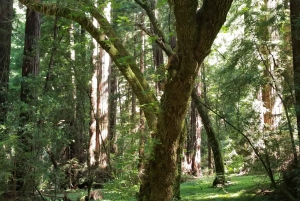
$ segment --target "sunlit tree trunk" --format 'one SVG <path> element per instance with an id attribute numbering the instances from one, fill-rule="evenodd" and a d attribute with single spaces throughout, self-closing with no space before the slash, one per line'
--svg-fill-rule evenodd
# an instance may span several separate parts
<path id="1" fill-rule="evenodd" d="M 0 125 L 4 123 L 6 118 L 7 109 L 6 106 L 8 93 L 9 73 L 10 56 L 11 46 L 12 25 L 13 17 L 13 0 L 0 0 L 0 39 L 1 37 L 0 44 Z"/>
<path id="2" fill-rule="evenodd" d="M 90 141 L 89 148 L 90 164 L 92 165 L 99 166 L 104 169 L 109 166 L 108 155 L 109 151 L 108 140 L 108 126 L 109 122 L 108 118 L 109 98 L 109 78 L 110 66 L 111 64 L 109 55 L 101 48 L 95 40 L 93 40 L 94 47 L 93 58 L 93 66 L 94 64 L 93 76 L 91 82 L 91 89 L 90 93 L 91 103 L 91 110 L 90 133 Z M 110 19 L 110 4 L 108 4 L 104 11 L 108 19 Z M 93 23 L 97 24 L 96 19 Z"/>
<path id="3" fill-rule="evenodd" d="M 185 156 L 186 158 L 184 162 L 184 170 L 191 174 L 195 176 L 200 176 L 201 174 L 201 131 L 202 125 L 200 117 L 197 111 L 196 105 L 195 105 L 194 101 L 191 101 L 190 125 L 190 128 L 187 137 L 187 147 Z"/>
<path id="4" fill-rule="evenodd" d="M 298 163 L 297 154 L 296 148 L 293 135 L 293 130 L 290 119 L 290 115 L 288 109 L 287 104 L 283 97 L 282 92 L 282 86 L 278 86 L 282 84 L 282 78 L 280 74 L 275 72 L 280 71 L 281 64 L 278 62 L 278 58 L 277 54 L 282 50 L 277 49 L 277 46 L 274 47 L 271 42 L 279 40 L 279 31 L 277 27 L 271 26 L 263 26 L 260 28 L 262 34 L 258 36 L 262 43 L 259 54 L 263 64 L 264 68 L 264 73 L 263 75 L 266 81 L 266 82 L 262 89 L 262 101 L 264 105 L 263 120 L 263 132 L 265 136 L 264 141 L 266 147 L 264 151 L 265 152 L 266 162 L 270 161 L 270 148 L 269 139 L 273 137 L 269 134 L 277 128 L 282 114 L 284 111 L 288 124 L 289 131 L 291 142 L 292 152 L 294 156 L 294 161 L 296 165 Z M 279 3 L 275 1 L 265 0 L 264 5 L 262 9 L 275 10 Z M 269 174 L 272 180 L 274 180 L 271 164 L 267 163 L 269 170 Z M 263 21 L 267 21 L 273 16 L 267 16 L 263 16 Z"/>
<path id="5" fill-rule="evenodd" d="M 100 118 L 100 131 L 101 129 L 100 142 L 101 145 L 100 150 L 100 165 L 102 169 L 104 169 L 108 168 L 111 170 L 109 158 L 108 153 L 109 155 L 109 148 L 108 150 L 109 144 L 108 140 L 109 118 L 108 120 L 109 100 L 109 81 L 111 61 L 110 57 L 102 48 L 102 56 L 101 54 L 102 60 L 102 76 L 100 86 Z M 106 17 L 110 22 L 111 18 L 111 5 L 109 2 L 104 9 L 104 12 Z"/>
<path id="6" fill-rule="evenodd" d="M 202 126 L 201 119 L 197 110 L 197 106 L 193 100 L 191 100 L 190 111 L 190 115 L 187 115 L 190 117 L 189 126 L 189 130 L 187 134 L 186 145 L 184 157 L 183 166 L 182 170 L 192 175 L 196 176 L 200 176 L 201 174 L 201 132 Z M 196 88 L 199 92 L 200 94 L 200 86 L 198 85 L 197 84 Z"/>
<path id="7" fill-rule="evenodd" d="M 102 76 L 101 73 L 102 72 L 101 53 L 102 53 L 98 44 L 93 40 L 94 49 L 93 50 L 93 73 L 92 78 L 90 84 L 90 100 L 91 114 L 89 133 L 90 133 L 89 146 L 89 161 L 90 165 L 92 165 L 99 166 L 100 144 L 100 90 L 100 85 Z"/>

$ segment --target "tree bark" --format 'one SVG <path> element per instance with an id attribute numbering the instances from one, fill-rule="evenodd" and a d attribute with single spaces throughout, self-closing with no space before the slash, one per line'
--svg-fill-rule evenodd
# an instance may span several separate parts
<path id="1" fill-rule="evenodd" d="M 290 0 L 290 12 L 291 28 L 292 44 L 293 60 L 294 80 L 295 100 L 295 108 L 297 121 L 298 135 L 298 140 L 300 144 L 300 28 L 299 24 L 300 10 L 300 1 L 296 0 Z"/>
<path id="2" fill-rule="evenodd" d="M 184 157 L 183 166 L 182 171 L 183 171 L 191 175 L 198 176 L 202 175 L 201 174 L 201 127 L 202 129 L 201 119 L 197 111 L 196 105 L 192 100 L 191 102 L 190 111 L 190 115 L 189 126 L 186 141 Z"/>
<path id="3" fill-rule="evenodd" d="M 8 91 L 9 81 L 9 66 L 10 62 L 11 40 L 12 31 L 13 11 L 13 0 L 0 0 L 0 39 L 1 37 L 0 44 L 0 125 L 4 123 L 6 118 L 7 108 L 6 106 L 7 102 Z"/>

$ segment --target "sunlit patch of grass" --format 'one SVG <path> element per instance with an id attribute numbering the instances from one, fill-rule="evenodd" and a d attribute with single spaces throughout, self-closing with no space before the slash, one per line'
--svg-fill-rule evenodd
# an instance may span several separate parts
<path id="1" fill-rule="evenodd" d="M 236 176 L 232 175 L 227 178 L 230 180 L 229 184 L 223 187 L 213 188 L 212 185 L 213 177 L 203 177 L 198 180 L 190 182 L 186 182 L 181 185 L 181 197 L 183 201 L 194 201 L 198 200 L 209 201 L 217 201 L 224 200 L 241 201 L 250 199 L 254 201 L 260 201 L 267 200 L 267 197 L 255 194 L 257 191 L 262 188 L 266 189 L 269 185 L 269 183 L 265 176 L 245 176 L 247 175 L 240 176 Z"/>

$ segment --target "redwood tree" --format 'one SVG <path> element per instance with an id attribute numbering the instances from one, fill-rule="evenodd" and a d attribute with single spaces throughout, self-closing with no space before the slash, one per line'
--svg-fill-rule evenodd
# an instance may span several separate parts
<path id="1" fill-rule="evenodd" d="M 149 160 L 148 167 L 145 172 L 144 180 L 141 185 L 140 198 L 144 200 L 163 201 L 168 201 L 173 199 L 173 186 L 175 181 L 177 170 L 177 151 L 182 133 L 183 125 L 188 103 L 199 67 L 205 58 L 210 53 L 211 46 L 226 18 L 228 12 L 233 0 L 205 0 L 199 11 L 198 0 L 184 0 L 168 1 L 176 19 L 177 47 L 177 52 L 173 52 L 152 10 L 150 9 L 148 1 L 135 1 L 144 8 L 155 30 L 156 36 L 156 41 L 169 57 L 169 78 L 165 85 L 165 90 L 158 105 L 156 99 L 143 75 L 135 62 L 133 57 L 129 54 L 111 25 L 101 12 L 96 8 L 92 6 L 83 9 L 75 6 L 82 5 L 53 4 L 49 3 L 45 4 L 30 0 L 18 0 L 32 9 L 51 15 L 61 16 L 76 21 L 88 31 L 92 36 L 110 56 L 132 88 L 142 107 L 154 140 L 153 155 Z M 87 14 L 87 12 L 99 22 L 101 29 L 97 29 L 93 24 Z"/>
<path id="2" fill-rule="evenodd" d="M 296 0 L 290 0 L 290 9 L 291 29 L 292 42 L 293 62 L 294 77 L 295 97 L 295 107 L 297 120 L 298 136 L 299 144 L 300 142 L 300 24 L 299 26 L 300 19 L 300 1 Z"/>
<path id="3" fill-rule="evenodd" d="M 34 177 L 28 177 L 32 170 L 32 165 L 27 161 L 30 159 L 31 155 L 30 155 L 33 150 L 32 144 L 33 138 L 32 130 L 30 130 L 30 123 L 33 112 L 31 107 L 36 99 L 35 89 L 33 84 L 34 78 L 38 75 L 39 71 L 39 54 L 37 48 L 37 43 L 40 37 L 40 13 L 37 12 L 27 7 L 26 13 L 25 36 L 25 40 L 23 57 L 22 72 L 22 78 L 20 99 L 23 103 L 23 107 L 21 108 L 20 119 L 19 132 L 18 130 L 19 144 L 16 165 L 16 178 L 17 184 L 16 188 L 18 191 L 27 192 L 33 189 L 35 184 Z"/>
<path id="4" fill-rule="evenodd" d="M 4 121 L 5 123 L 6 113 L 6 105 L 8 88 L 9 76 L 9 67 L 10 59 L 11 41 L 12 30 L 13 8 L 13 0 L 0 0 L 0 39 L 1 37 L 0 44 L 0 123 L 1 125 Z"/>

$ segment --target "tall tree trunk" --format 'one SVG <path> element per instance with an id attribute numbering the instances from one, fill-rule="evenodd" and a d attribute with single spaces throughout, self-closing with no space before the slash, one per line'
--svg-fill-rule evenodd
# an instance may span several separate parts
<path id="1" fill-rule="evenodd" d="M 33 138 L 30 127 L 28 123 L 30 123 L 30 118 L 33 114 L 32 108 L 29 106 L 33 106 L 36 99 L 36 94 L 33 83 L 34 79 L 39 73 L 39 53 L 37 47 L 38 41 L 40 37 L 40 14 L 37 12 L 27 8 L 26 13 L 25 36 L 25 40 L 23 57 L 22 74 L 21 92 L 20 97 L 21 101 L 28 106 L 21 108 L 20 119 L 20 128 L 18 132 L 19 138 L 19 144 L 16 165 L 16 179 L 17 183 L 16 188 L 17 191 L 27 192 L 34 189 L 35 185 L 35 180 L 34 175 L 28 176 L 28 175 L 32 174 L 32 163 L 28 162 L 28 161 L 32 160 L 31 155 L 33 150 L 32 143 Z"/>
<path id="2" fill-rule="evenodd" d="M 100 110 L 100 85 L 102 76 L 101 73 L 102 73 L 101 58 L 100 48 L 97 43 L 96 44 L 94 40 L 93 42 L 94 46 L 93 55 L 93 63 L 92 65 L 94 66 L 90 89 L 91 115 L 90 126 L 89 130 L 90 134 L 89 153 L 89 161 L 90 165 L 95 165 L 96 167 L 99 166 L 100 144 Z"/>
<path id="3" fill-rule="evenodd" d="M 142 108 L 140 108 L 140 115 L 139 124 L 140 122 L 139 129 L 138 128 L 140 136 L 139 139 L 139 154 L 138 169 L 139 175 L 140 177 L 143 173 L 145 168 L 145 156 L 144 149 L 147 137 L 145 134 L 145 125 L 144 112 Z M 145 69 L 145 33 L 143 32 L 142 31 L 138 37 L 137 36 L 137 41 L 140 40 L 141 48 L 141 50 L 139 54 L 139 64 L 141 72 L 144 73 Z M 139 17 L 141 25 L 142 24 L 144 24 L 145 16 L 146 15 L 142 12 L 140 17 Z"/>
<path id="4" fill-rule="evenodd" d="M 109 88 L 109 102 L 108 117 L 109 121 L 108 130 L 109 150 L 110 153 L 113 154 L 117 153 L 117 147 L 116 143 L 117 139 L 115 128 L 116 130 L 116 124 L 117 104 L 117 99 L 116 94 L 117 96 L 117 90 L 118 82 L 116 70 L 117 70 L 115 65 L 113 63 L 110 67 Z"/>
<path id="5" fill-rule="evenodd" d="M 201 119 L 196 109 L 196 105 L 195 105 L 194 101 L 192 101 L 191 106 L 192 110 L 191 115 L 191 129 L 189 134 L 191 135 L 190 153 L 191 153 L 190 157 L 191 161 L 191 173 L 195 176 L 200 176 L 201 174 L 201 130 L 202 126 L 201 123 Z"/>
<path id="6" fill-rule="evenodd" d="M 100 165 L 100 167 L 104 169 L 110 166 L 109 160 L 108 139 L 108 127 L 109 119 L 108 121 L 109 99 L 109 72 L 111 61 L 109 56 L 103 49 L 99 47 L 97 41 L 93 40 L 95 49 L 93 54 L 94 56 L 94 75 L 92 79 L 91 96 L 91 101 L 92 113 L 90 135 L 90 143 L 89 152 L 90 156 L 91 164 L 95 164 L 96 167 Z M 108 4 L 104 10 L 106 16 L 110 19 L 110 4 Z M 94 18 L 95 24 L 98 23 Z"/>
<path id="7" fill-rule="evenodd" d="M 292 42 L 293 60 L 294 80 L 295 100 L 295 107 L 297 122 L 298 136 L 298 140 L 300 144 L 300 28 L 299 24 L 300 10 L 300 1 L 296 0 L 290 0 L 290 12 L 291 28 Z"/>
<path id="8" fill-rule="evenodd" d="M 51 83 L 53 76 L 52 78 L 52 73 L 54 66 L 55 59 L 55 55 L 57 50 L 58 36 L 58 28 L 57 24 L 59 19 L 59 17 L 55 16 L 53 27 L 53 47 L 51 48 L 50 59 L 48 69 L 46 76 L 45 86 L 44 87 L 44 91 L 46 92 L 50 89 Z"/>
<path id="9" fill-rule="evenodd" d="M 13 0 L 0 0 L 0 39 L 1 37 L 0 44 L 0 125 L 4 123 L 6 118 L 7 108 L 6 104 L 7 104 L 8 89 L 9 81 L 9 66 L 10 62 L 11 40 L 12 31 L 13 11 Z"/>
<path id="10" fill-rule="evenodd" d="M 201 130 L 202 126 L 201 123 L 201 119 L 199 116 L 195 103 L 191 100 L 190 115 L 187 116 L 190 116 L 189 127 L 187 135 L 186 143 L 185 148 L 186 152 L 184 154 L 184 158 L 182 170 L 183 171 L 189 174 L 196 176 L 200 176 L 201 172 L 201 141 Z"/>

